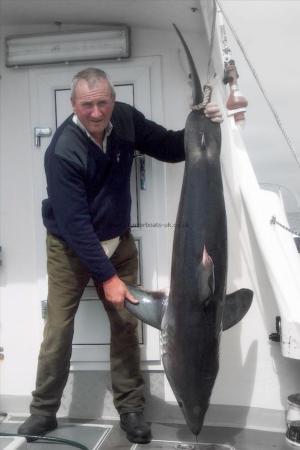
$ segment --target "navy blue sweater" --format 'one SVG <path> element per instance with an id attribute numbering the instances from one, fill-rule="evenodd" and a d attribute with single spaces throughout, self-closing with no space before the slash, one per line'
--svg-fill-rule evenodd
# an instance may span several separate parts
<path id="1" fill-rule="evenodd" d="M 43 220 L 47 230 L 67 243 L 78 256 L 96 282 L 104 282 L 116 273 L 115 269 L 100 245 L 99 241 L 110 239 L 120 235 L 129 229 L 131 204 L 130 189 L 130 174 L 135 150 L 167 162 L 178 162 L 184 160 L 184 131 L 169 131 L 147 119 L 136 109 L 123 103 L 116 102 L 111 121 L 114 129 L 108 138 L 106 154 L 73 122 L 71 115 L 56 131 L 45 155 L 45 167 L 48 198 L 43 200 L 42 209 Z"/>

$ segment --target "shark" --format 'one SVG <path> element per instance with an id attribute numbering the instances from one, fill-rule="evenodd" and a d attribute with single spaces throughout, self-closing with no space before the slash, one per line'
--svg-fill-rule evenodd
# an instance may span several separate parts
<path id="1" fill-rule="evenodd" d="M 185 50 L 191 73 L 193 96 L 193 107 L 187 118 L 185 126 L 185 166 L 173 242 L 170 284 L 170 291 L 168 296 L 162 292 L 153 292 L 130 286 L 129 290 L 140 302 L 135 304 L 125 300 L 126 308 L 144 322 L 159 329 L 161 333 L 161 348 L 164 371 L 188 426 L 192 433 L 197 436 L 202 428 L 219 368 L 219 353 L 221 333 L 238 323 L 248 311 L 252 302 L 253 292 L 249 289 L 243 288 L 230 294 L 226 294 L 227 267 L 227 225 L 220 159 L 221 149 L 221 126 L 205 117 L 203 110 L 203 91 L 193 58 L 185 41 L 178 28 L 174 26 Z"/>

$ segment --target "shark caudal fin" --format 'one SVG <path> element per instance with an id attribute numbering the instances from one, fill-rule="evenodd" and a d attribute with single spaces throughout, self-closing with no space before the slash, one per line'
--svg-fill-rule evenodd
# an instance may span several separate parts
<path id="1" fill-rule="evenodd" d="M 161 326 L 162 319 L 166 308 L 168 299 L 167 295 L 163 292 L 159 291 L 148 291 L 135 287 L 131 286 L 127 286 L 130 292 L 139 302 L 138 304 L 134 304 L 127 300 L 125 300 L 125 305 L 126 309 L 136 317 L 141 320 L 147 324 L 160 330 Z"/>
<path id="2" fill-rule="evenodd" d="M 248 311 L 251 305 L 253 297 L 253 291 L 244 288 L 227 295 L 226 296 L 224 309 L 223 316 L 223 331 L 227 330 L 239 322 L 245 315 Z"/>
<path id="3" fill-rule="evenodd" d="M 184 38 L 183 37 L 177 26 L 173 23 L 173 27 L 174 27 L 181 41 L 185 51 L 190 69 L 190 74 L 192 82 L 193 100 L 193 105 L 197 105 L 201 103 L 203 100 L 203 96 L 201 84 L 195 64 L 189 49 Z"/>

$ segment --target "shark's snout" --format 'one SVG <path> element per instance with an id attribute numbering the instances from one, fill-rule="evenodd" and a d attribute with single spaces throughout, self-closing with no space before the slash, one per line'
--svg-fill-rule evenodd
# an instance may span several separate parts
<path id="1" fill-rule="evenodd" d="M 193 434 L 197 436 L 200 432 L 202 428 L 206 412 L 208 407 L 208 404 L 204 407 L 199 404 L 197 404 L 186 406 L 185 406 L 183 402 L 182 406 L 182 410 L 186 421 L 188 426 Z"/>

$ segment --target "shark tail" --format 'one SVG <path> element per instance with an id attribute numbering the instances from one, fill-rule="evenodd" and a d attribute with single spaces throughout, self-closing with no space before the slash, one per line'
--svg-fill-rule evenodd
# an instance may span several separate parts
<path id="1" fill-rule="evenodd" d="M 175 29 L 180 39 L 185 50 L 190 69 L 190 74 L 192 82 L 193 100 L 193 105 L 199 105 L 203 100 L 203 96 L 201 84 L 195 64 L 189 49 L 184 38 L 183 37 L 181 33 L 175 24 L 172 25 Z"/>

